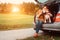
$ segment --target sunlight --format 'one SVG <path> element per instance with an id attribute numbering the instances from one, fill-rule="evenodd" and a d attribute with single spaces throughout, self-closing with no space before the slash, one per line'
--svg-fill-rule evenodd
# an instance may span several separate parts
<path id="1" fill-rule="evenodd" d="M 12 7 L 12 12 L 19 12 L 19 8 L 15 6 Z"/>
<path id="2" fill-rule="evenodd" d="M 19 6 L 13 5 L 11 9 L 11 15 L 14 16 L 19 16 L 20 15 L 19 11 L 20 12 Z"/>

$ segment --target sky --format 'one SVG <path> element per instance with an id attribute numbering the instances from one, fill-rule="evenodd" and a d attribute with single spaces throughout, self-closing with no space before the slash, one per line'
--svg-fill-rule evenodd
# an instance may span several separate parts
<path id="1" fill-rule="evenodd" d="M 0 3 L 9 3 L 16 4 L 20 4 L 24 2 L 30 2 L 37 3 L 33 0 L 0 0 Z"/>

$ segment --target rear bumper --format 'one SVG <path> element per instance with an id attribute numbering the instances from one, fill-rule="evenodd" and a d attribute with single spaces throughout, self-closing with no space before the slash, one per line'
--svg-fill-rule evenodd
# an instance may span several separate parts
<path id="1" fill-rule="evenodd" d="M 60 31 L 60 29 L 56 29 L 50 28 L 42 28 L 42 30 L 46 30 L 53 31 Z"/>
<path id="2" fill-rule="evenodd" d="M 47 30 L 56 31 L 60 31 L 60 22 L 56 22 L 52 24 L 43 24 L 42 30 Z"/>

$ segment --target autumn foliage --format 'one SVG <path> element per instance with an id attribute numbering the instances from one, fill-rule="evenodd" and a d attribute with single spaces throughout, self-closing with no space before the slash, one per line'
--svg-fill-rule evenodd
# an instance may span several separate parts
<path id="1" fill-rule="evenodd" d="M 0 6 L 0 13 L 4 14 L 12 12 L 11 11 L 11 7 L 14 5 L 18 6 L 20 10 L 20 13 L 24 14 L 33 15 L 35 13 L 37 13 L 35 12 L 39 9 L 39 5 L 37 4 L 31 3 L 27 3 L 23 2 L 25 3 L 19 4 L 15 5 L 17 4 L 13 4 L 7 3 L 9 4 L 5 3 L 1 3 Z"/>
<path id="2" fill-rule="evenodd" d="M 38 4 L 30 3 L 24 3 L 20 5 L 20 6 L 22 10 L 21 12 L 26 14 L 33 15 L 35 13 L 37 13 L 35 12 L 39 9 L 39 5 Z"/>

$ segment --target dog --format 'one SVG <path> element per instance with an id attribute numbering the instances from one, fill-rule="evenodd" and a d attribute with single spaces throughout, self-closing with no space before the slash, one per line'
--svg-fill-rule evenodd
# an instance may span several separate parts
<path id="1" fill-rule="evenodd" d="M 45 22 L 45 23 L 49 22 L 47 23 L 51 23 L 51 19 L 52 15 L 49 11 L 47 7 L 45 6 L 42 11 L 43 11 Z"/>
<path id="2" fill-rule="evenodd" d="M 52 14 L 51 13 L 47 13 L 44 15 L 45 19 L 45 23 L 51 23 L 51 18 Z"/>

